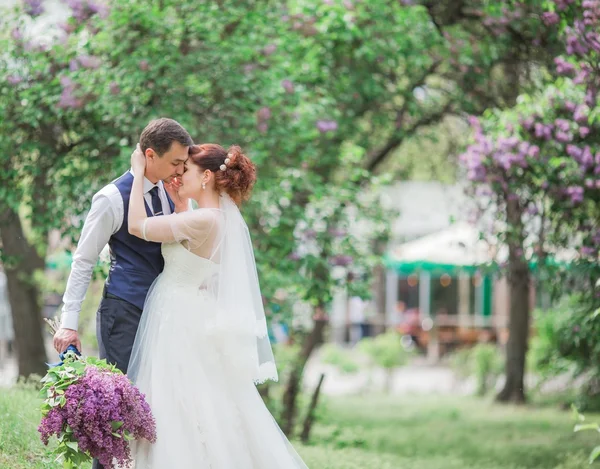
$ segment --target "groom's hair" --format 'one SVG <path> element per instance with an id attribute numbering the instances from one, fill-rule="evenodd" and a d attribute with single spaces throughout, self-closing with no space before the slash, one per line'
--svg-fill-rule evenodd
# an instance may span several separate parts
<path id="1" fill-rule="evenodd" d="M 169 150 L 173 142 L 177 142 L 183 146 L 193 146 L 193 140 L 187 131 L 175 120 L 167 118 L 160 118 L 151 121 L 144 129 L 140 137 L 140 146 L 143 152 L 150 148 L 154 150 L 160 157 Z"/>

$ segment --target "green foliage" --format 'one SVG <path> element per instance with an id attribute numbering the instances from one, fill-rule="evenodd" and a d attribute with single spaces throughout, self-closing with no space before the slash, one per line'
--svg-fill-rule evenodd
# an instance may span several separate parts
<path id="1" fill-rule="evenodd" d="M 571 390 L 576 394 L 575 398 L 568 398 L 575 401 L 579 409 L 586 410 L 596 410 L 600 408 L 600 369 L 598 365 L 600 357 L 600 345 L 598 339 L 600 331 L 600 309 L 590 310 L 584 294 L 577 293 L 565 297 L 554 307 L 547 311 L 537 311 L 535 325 L 536 333 L 532 339 L 531 349 L 527 360 L 531 369 L 539 374 L 543 380 L 569 373 L 576 377 L 585 376 L 585 384 L 580 388 Z"/>
<path id="2" fill-rule="evenodd" d="M 597 443 L 597 434 L 591 431 L 569 436 L 572 425 L 570 414 L 556 410 L 524 408 L 509 413 L 505 409 L 474 398 L 405 396 L 407 397 L 372 395 L 356 397 L 337 396 L 328 400 L 327 411 L 322 419 L 326 424 L 316 423 L 310 447 L 294 442 L 294 446 L 311 469 L 361 469 L 366 468 L 399 469 L 422 468 L 435 469 L 579 469 L 587 465 L 587 456 Z M 59 463 L 44 458 L 44 449 L 36 430 L 39 420 L 39 400 L 33 390 L 1 389 L 0 395 L 0 469 L 60 469 Z M 588 415 L 589 420 L 597 420 L 597 415 Z M 80 469 L 89 469 L 89 465 L 83 464 Z"/>
<path id="3" fill-rule="evenodd" d="M 477 393 L 480 395 L 485 395 L 489 389 L 493 389 L 494 385 L 498 378 L 504 370 L 504 361 L 497 347 L 493 344 L 477 344 L 473 349 L 473 358 L 474 373 L 477 379 Z"/>
<path id="4" fill-rule="evenodd" d="M 450 358 L 450 363 L 453 370 L 458 376 L 464 378 L 474 376 L 477 383 L 477 394 L 481 396 L 486 395 L 489 390 L 494 388 L 495 384 L 502 373 L 504 369 L 504 361 L 500 352 L 495 344 L 488 344 L 480 343 L 471 348 L 463 348 L 453 353 Z"/>
<path id="5" fill-rule="evenodd" d="M 402 344 L 400 335 L 395 331 L 389 328 L 385 333 L 372 337 L 367 337 L 360 340 L 358 344 L 358 349 L 363 353 L 368 356 L 374 365 L 379 366 L 387 370 L 392 370 L 406 364 L 411 354 Z"/>
<path id="6" fill-rule="evenodd" d="M 574 427 L 574 432 L 586 431 L 590 431 L 600 432 L 600 425 L 597 423 L 585 423 L 585 416 L 580 413 L 574 405 L 572 408 L 579 423 Z M 589 458 L 589 463 L 591 464 L 595 462 L 600 456 L 600 444 L 591 451 Z"/>
<path id="7" fill-rule="evenodd" d="M 313 440 L 317 441 L 321 444 L 337 449 L 350 448 L 362 448 L 366 447 L 366 441 L 364 437 L 365 428 L 359 427 L 351 427 L 351 428 L 335 425 L 319 424 L 313 434 Z"/>
<path id="8" fill-rule="evenodd" d="M 344 373 L 349 374 L 355 373 L 359 370 L 359 366 L 355 359 L 352 356 L 352 351 L 345 349 L 334 343 L 327 343 L 321 347 L 321 362 L 335 366 Z"/>
<path id="9" fill-rule="evenodd" d="M 528 369 L 540 376 L 543 382 L 549 378 L 554 377 L 572 370 L 574 365 L 561 354 L 559 345 L 560 337 L 560 332 L 570 320 L 569 319 L 576 304 L 576 300 L 572 297 L 564 297 L 557 305 L 547 310 L 537 310 L 533 312 L 535 333 L 531 339 L 527 358 L 528 362 Z"/>

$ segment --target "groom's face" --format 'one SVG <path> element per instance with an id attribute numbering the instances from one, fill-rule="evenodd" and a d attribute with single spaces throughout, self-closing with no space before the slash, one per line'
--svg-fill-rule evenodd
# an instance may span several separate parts
<path id="1" fill-rule="evenodd" d="M 172 178 L 179 177 L 183 174 L 184 164 L 188 157 L 189 147 L 181 144 L 177 142 L 173 142 L 167 152 L 160 156 L 150 149 L 146 153 L 148 165 L 148 170 L 150 170 L 155 179 L 162 180 L 166 182 L 171 182 Z"/>

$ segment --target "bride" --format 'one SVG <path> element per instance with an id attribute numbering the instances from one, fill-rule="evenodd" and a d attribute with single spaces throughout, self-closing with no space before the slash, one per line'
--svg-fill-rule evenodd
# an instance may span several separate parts
<path id="1" fill-rule="evenodd" d="M 192 146 L 182 179 L 167 187 L 176 207 L 174 215 L 148 217 L 144 206 L 143 185 L 146 159 L 139 149 L 132 154 L 132 167 L 135 177 L 131 193 L 128 222 L 130 233 L 151 242 L 161 243 L 165 267 L 148 294 L 129 365 L 128 376 L 146 396 L 156 420 L 157 440 L 153 445 L 144 440 L 132 446 L 136 469 L 288 469 L 307 468 L 283 434 L 261 399 L 254 384 L 278 378 L 269 340 L 249 232 L 238 207 L 248 196 L 256 179 L 255 166 L 235 145 L 227 151 L 217 144 Z M 188 200 L 194 199 L 199 208 L 190 211 Z"/>

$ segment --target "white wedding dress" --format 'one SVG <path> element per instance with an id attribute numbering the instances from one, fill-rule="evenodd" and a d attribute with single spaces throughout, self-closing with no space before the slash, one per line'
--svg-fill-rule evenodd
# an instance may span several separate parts
<path id="1" fill-rule="evenodd" d="M 232 329 L 235 325 L 219 320 L 217 295 L 211 286 L 222 272 L 220 264 L 191 252 L 188 245 L 176 242 L 162 246 L 165 268 L 149 292 L 131 358 L 129 374 L 136 386 L 145 394 L 156 421 L 157 441 L 153 444 L 146 441 L 136 442 L 131 446 L 136 469 L 308 469 L 279 428 L 261 398 L 255 386 L 261 379 L 249 375 Z M 264 376 L 276 376 L 273 362 L 262 364 Z M 222 243 L 213 236 L 212 243 Z"/>

